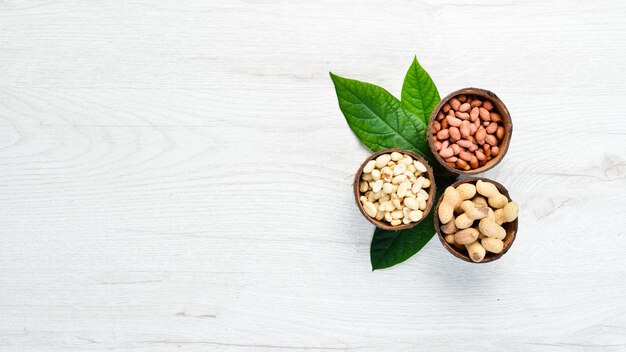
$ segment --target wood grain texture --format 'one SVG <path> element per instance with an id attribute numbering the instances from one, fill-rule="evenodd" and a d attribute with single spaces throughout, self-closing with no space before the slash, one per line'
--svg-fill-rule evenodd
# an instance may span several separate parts
<path id="1" fill-rule="evenodd" d="M 353 1 L 81 1 L 0 1 L 0 196 L 2 233 L 0 240 L 0 346 L 2 351 L 410 351 L 589 351 L 623 351 L 626 347 L 626 227 L 626 116 L 622 107 L 626 90 L 626 3 L 619 1 Z M 353 205 L 352 175 L 367 155 L 342 118 L 327 71 L 381 85 L 398 97 L 404 74 L 415 53 L 444 95 L 461 87 L 476 86 L 494 91 L 509 108 L 516 128 L 504 162 L 483 175 L 504 184 L 522 208 L 516 245 L 498 262 L 472 266 L 453 257 L 435 239 L 409 261 L 388 270 L 370 272 L 369 245 L 373 229 Z"/>

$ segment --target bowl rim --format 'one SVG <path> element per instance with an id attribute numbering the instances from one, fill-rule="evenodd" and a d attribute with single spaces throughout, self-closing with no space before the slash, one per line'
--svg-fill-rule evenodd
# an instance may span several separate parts
<path id="1" fill-rule="evenodd" d="M 425 220 L 432 209 L 434 205 L 434 201 L 436 192 L 436 183 L 432 167 L 425 158 L 410 150 L 398 148 L 389 148 L 387 149 L 383 149 L 372 154 L 363 162 L 355 174 L 353 184 L 353 191 L 357 207 L 363 216 L 371 223 L 377 227 L 386 230 L 395 231 L 409 229 L 415 226 Z M 416 222 L 411 222 L 408 224 L 403 224 L 396 226 L 391 226 L 389 223 L 371 218 L 365 211 L 359 199 L 361 194 L 359 186 L 363 169 L 368 162 L 383 154 L 389 154 L 393 152 L 397 152 L 410 155 L 415 160 L 417 160 L 424 164 L 427 170 L 428 179 L 430 180 L 430 185 L 428 191 L 429 198 L 427 200 L 426 208 L 423 212 L 422 219 Z"/>
<path id="2" fill-rule="evenodd" d="M 440 241 L 445 248 L 452 254 L 459 259 L 475 264 L 480 264 L 492 262 L 499 259 L 510 249 L 514 242 L 519 228 L 518 221 L 519 217 L 512 222 L 506 224 L 507 236 L 511 236 L 511 239 L 506 241 L 503 251 L 497 254 L 488 252 L 483 261 L 479 262 L 472 261 L 468 254 L 460 251 L 445 241 L 444 235 L 441 230 L 441 225 L 439 219 L 438 210 L 443 198 L 443 194 L 438 200 L 434 210 L 433 222 Z M 465 183 L 475 183 L 480 180 L 494 184 L 502 194 L 508 198 L 509 202 L 513 201 L 507 189 L 501 184 L 496 181 L 483 177 L 466 177 L 468 178 L 459 179 L 448 187 L 455 187 Z"/>
<path id="3" fill-rule="evenodd" d="M 513 131 L 513 124 L 509 110 L 499 97 L 494 93 L 485 89 L 473 87 L 468 87 L 456 90 L 444 97 L 433 110 L 430 116 L 426 133 L 429 147 L 436 161 L 449 172 L 462 175 L 473 175 L 485 172 L 491 169 L 500 163 L 507 152 L 509 147 L 511 138 Z M 505 130 L 505 135 L 502 140 L 498 145 L 500 149 L 499 155 L 492 159 L 486 164 L 475 169 L 465 170 L 454 168 L 447 164 L 434 148 L 433 134 L 431 132 L 433 123 L 436 119 L 437 115 L 445 104 L 452 98 L 461 94 L 472 95 L 477 95 L 483 97 L 492 101 L 497 110 L 501 114 L 503 121 L 503 126 Z"/>

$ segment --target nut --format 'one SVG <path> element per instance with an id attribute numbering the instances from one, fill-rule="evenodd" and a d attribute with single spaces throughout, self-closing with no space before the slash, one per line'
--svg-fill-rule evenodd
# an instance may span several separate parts
<path id="1" fill-rule="evenodd" d="M 376 165 L 376 161 L 374 160 L 370 160 L 365 166 L 363 169 L 363 173 L 366 174 L 371 173 L 374 169 Z"/>
<path id="2" fill-rule="evenodd" d="M 461 204 L 461 208 L 464 212 L 455 219 L 455 226 L 459 229 L 464 229 L 468 228 L 472 225 L 474 221 L 486 218 L 488 214 L 488 207 L 480 206 L 482 207 L 476 207 L 474 203 L 470 200 L 466 200 Z"/>
<path id="3" fill-rule="evenodd" d="M 481 239 L 481 243 L 485 250 L 492 253 L 497 253 L 495 254 L 502 252 L 504 245 L 503 241 L 501 239 L 486 237 L 485 237 Z"/>
<path id="4" fill-rule="evenodd" d="M 423 212 L 420 210 L 414 210 L 409 213 L 409 217 L 410 221 L 415 222 L 416 222 L 422 219 L 423 216 Z"/>
<path id="5" fill-rule="evenodd" d="M 425 165 L 419 161 L 415 160 L 414 159 L 413 164 L 418 172 L 421 173 L 426 173 L 427 171 L 427 169 Z"/>
<path id="6" fill-rule="evenodd" d="M 416 199 L 406 197 L 403 202 L 405 206 L 413 210 L 418 210 L 419 208 L 419 203 Z"/>
<path id="7" fill-rule="evenodd" d="M 400 175 L 405 173 L 404 172 L 407 170 L 407 165 L 405 164 L 397 164 L 395 168 L 394 168 L 392 172 L 394 176 Z"/>
<path id="8" fill-rule="evenodd" d="M 458 230 L 455 225 L 455 221 L 451 221 L 446 224 L 440 226 L 440 228 L 444 234 L 454 234 Z"/>
<path id="9" fill-rule="evenodd" d="M 482 195 L 486 197 L 490 206 L 497 209 L 502 208 L 508 203 L 508 198 L 500 193 L 499 192 L 494 184 L 480 180 L 478 180 L 476 184 L 477 192 Z"/>
<path id="10" fill-rule="evenodd" d="M 478 241 L 476 241 L 466 245 L 465 246 L 472 261 L 477 262 L 481 262 L 484 258 L 486 254 L 486 251 Z"/>
<path id="11" fill-rule="evenodd" d="M 438 213 L 439 219 L 444 225 L 453 219 L 454 209 L 459 205 L 462 200 L 460 194 L 453 186 L 448 186 L 445 191 L 441 202 L 438 209 Z"/>
<path id="12" fill-rule="evenodd" d="M 444 148 L 440 150 L 439 153 L 440 156 L 445 159 L 450 157 L 454 155 L 453 149 L 451 148 Z"/>
<path id="13" fill-rule="evenodd" d="M 510 202 L 505 205 L 502 209 L 503 213 L 502 218 L 503 222 L 511 222 L 515 220 L 517 218 L 519 210 L 519 206 L 518 204 L 514 202 Z"/>
<path id="14" fill-rule="evenodd" d="M 456 189 L 459 193 L 459 195 L 463 201 L 464 200 L 471 199 L 476 193 L 476 188 L 474 184 L 468 183 L 464 183 L 456 187 Z"/>
<path id="15" fill-rule="evenodd" d="M 391 158 L 390 154 L 380 154 L 375 160 L 375 166 L 380 169 L 381 168 L 387 165 Z"/>
<path id="16" fill-rule="evenodd" d="M 391 160 L 396 162 L 403 159 L 404 155 L 398 152 L 392 152 L 390 156 Z"/>
<path id="17" fill-rule="evenodd" d="M 454 240 L 457 244 L 466 245 L 464 244 L 469 244 L 477 240 L 479 235 L 479 231 L 473 228 L 468 228 L 459 231 L 454 234 Z"/>
<path id="18" fill-rule="evenodd" d="M 373 203 L 369 201 L 368 201 L 363 204 L 363 207 L 368 216 L 373 217 L 375 217 L 378 211 Z"/>
<path id="19" fill-rule="evenodd" d="M 476 188 L 478 193 L 488 198 L 494 195 L 499 194 L 499 192 L 494 184 L 480 180 L 479 179 L 476 183 Z"/>
<path id="20" fill-rule="evenodd" d="M 479 223 L 478 227 L 481 233 L 488 237 L 500 239 L 504 239 L 506 235 L 506 230 L 491 219 L 482 219 Z"/>
<path id="21" fill-rule="evenodd" d="M 502 194 L 498 194 L 488 198 L 488 202 L 491 207 L 494 208 L 498 209 L 502 208 L 506 206 L 508 202 L 508 198 Z"/>
<path id="22" fill-rule="evenodd" d="M 373 192 L 377 192 L 381 191 L 384 182 L 383 180 L 374 181 L 372 185 L 371 183 L 371 188 Z"/>

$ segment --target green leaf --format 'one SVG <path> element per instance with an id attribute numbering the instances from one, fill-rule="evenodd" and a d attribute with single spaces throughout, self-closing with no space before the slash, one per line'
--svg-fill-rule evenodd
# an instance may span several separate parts
<path id="1" fill-rule="evenodd" d="M 432 209 L 426 218 L 420 223 L 411 229 L 396 231 L 383 230 L 376 227 L 370 249 L 370 255 L 372 270 L 387 268 L 405 261 L 424 247 L 435 234 L 434 222 L 434 209 Z M 446 177 L 441 177 L 436 179 L 437 192 L 434 200 L 435 204 L 445 189 L 455 181 L 456 175 L 450 175 Z"/>
<path id="2" fill-rule="evenodd" d="M 402 89 L 401 98 L 402 104 L 406 109 L 411 111 L 415 114 L 427 125 L 428 125 L 430 115 L 435 107 L 440 101 L 440 97 L 437 88 L 429 75 L 421 66 L 415 56 L 412 64 L 406 74 Z"/>
<path id="3" fill-rule="evenodd" d="M 372 270 L 387 268 L 406 260 L 416 253 L 432 238 L 435 233 L 433 222 L 432 210 L 425 220 L 413 228 L 406 230 L 392 231 L 376 228 L 371 244 L 370 251 Z"/>
<path id="4" fill-rule="evenodd" d="M 337 95 L 340 108 L 348 124 L 360 141 L 373 151 L 377 151 L 389 148 L 400 148 L 413 151 L 421 155 L 429 161 L 435 163 L 428 148 L 426 137 L 426 124 L 413 113 L 403 108 L 399 100 L 384 89 L 375 85 L 355 80 L 344 78 L 330 73 Z"/>

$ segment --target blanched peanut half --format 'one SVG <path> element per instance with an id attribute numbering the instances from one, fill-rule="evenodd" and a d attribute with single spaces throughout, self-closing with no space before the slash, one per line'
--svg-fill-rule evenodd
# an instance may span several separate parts
<path id="1" fill-rule="evenodd" d="M 369 187 L 369 184 L 367 182 L 363 181 L 361 181 L 359 185 L 359 188 L 360 192 L 364 193 L 368 191 Z"/>
<path id="2" fill-rule="evenodd" d="M 376 181 L 380 180 L 381 178 L 381 172 L 379 170 L 375 169 L 370 174 L 373 180 Z"/>
<path id="3" fill-rule="evenodd" d="M 417 171 L 418 171 L 421 173 L 426 173 L 427 171 L 427 170 L 426 166 L 422 163 L 414 159 L 413 164 Z"/>
<path id="4" fill-rule="evenodd" d="M 477 262 L 481 262 L 484 258 L 486 254 L 486 251 L 478 241 L 473 242 L 473 243 L 465 245 L 465 246 L 472 261 Z"/>
<path id="5" fill-rule="evenodd" d="M 404 173 L 407 169 L 407 165 L 405 164 L 397 164 L 393 170 L 393 175 L 395 176 L 399 175 L 404 174 Z"/>
<path id="6" fill-rule="evenodd" d="M 389 201 L 384 201 L 380 203 L 378 210 L 381 211 L 392 211 L 396 209 L 395 205 L 390 201 L 388 200 Z"/>
<path id="7" fill-rule="evenodd" d="M 390 162 L 391 158 L 392 157 L 388 154 L 380 154 L 375 160 L 375 166 L 380 169 L 381 168 L 385 167 Z"/>
<path id="8" fill-rule="evenodd" d="M 421 210 L 425 210 L 427 205 L 427 200 L 422 197 L 417 197 L 417 200 L 419 205 L 419 209 Z"/>
<path id="9" fill-rule="evenodd" d="M 411 182 L 407 180 L 407 181 L 402 182 L 398 187 L 397 194 L 400 198 L 404 198 L 405 197 L 407 192 L 411 186 Z"/>
<path id="10" fill-rule="evenodd" d="M 416 179 L 415 175 L 412 173 L 408 171 L 407 171 L 403 174 L 408 178 L 411 183 L 415 181 Z"/>
<path id="11" fill-rule="evenodd" d="M 379 180 L 377 181 L 376 181 L 371 185 L 372 191 L 377 192 L 381 191 L 383 184 L 384 181 L 383 180 Z"/>
<path id="12" fill-rule="evenodd" d="M 376 161 L 374 160 L 370 160 L 365 166 L 363 169 L 363 173 L 367 174 L 372 172 L 374 169 L 376 165 Z"/>
<path id="13" fill-rule="evenodd" d="M 493 253 L 498 253 L 502 252 L 504 244 L 502 240 L 494 238 L 486 237 L 485 237 L 481 239 L 481 243 L 485 250 L 490 252 Z"/>
<path id="14" fill-rule="evenodd" d="M 409 208 L 413 210 L 419 210 L 419 203 L 416 199 L 410 198 L 405 198 L 404 201 L 404 205 Z"/>
<path id="15" fill-rule="evenodd" d="M 403 211 L 401 210 L 395 210 L 391 212 L 391 214 L 393 219 L 399 219 L 403 218 Z"/>
<path id="16" fill-rule="evenodd" d="M 383 193 L 388 194 L 389 194 L 393 193 L 394 189 L 394 185 L 390 183 L 384 183 L 382 189 Z"/>
<path id="17" fill-rule="evenodd" d="M 422 219 L 423 215 L 423 212 L 419 210 L 414 210 L 409 213 L 409 217 L 411 221 L 416 222 Z"/>
<path id="18" fill-rule="evenodd" d="M 375 217 L 378 211 L 373 203 L 369 201 L 368 201 L 363 204 L 363 207 L 367 215 L 371 217 Z"/>
<path id="19" fill-rule="evenodd" d="M 422 176 L 419 176 L 413 184 L 411 189 L 413 193 L 417 193 L 422 187 L 424 183 L 426 180 L 426 178 Z"/>
<path id="20" fill-rule="evenodd" d="M 404 158 L 397 163 L 400 164 L 404 164 L 408 166 L 408 165 L 413 164 L 413 160 L 412 157 L 406 154 L 404 154 Z"/>
<path id="21" fill-rule="evenodd" d="M 383 180 L 388 182 L 391 181 L 391 180 L 393 176 L 393 172 L 391 168 L 387 166 L 381 169 L 381 176 Z"/>
<path id="22" fill-rule="evenodd" d="M 398 185 L 408 179 L 406 175 L 398 175 L 394 177 L 393 178 L 391 181 L 393 184 L 398 184 Z"/>
<path id="23" fill-rule="evenodd" d="M 391 155 L 391 160 L 396 162 L 401 160 L 403 159 L 403 155 L 401 153 L 397 152 L 392 152 Z"/>

